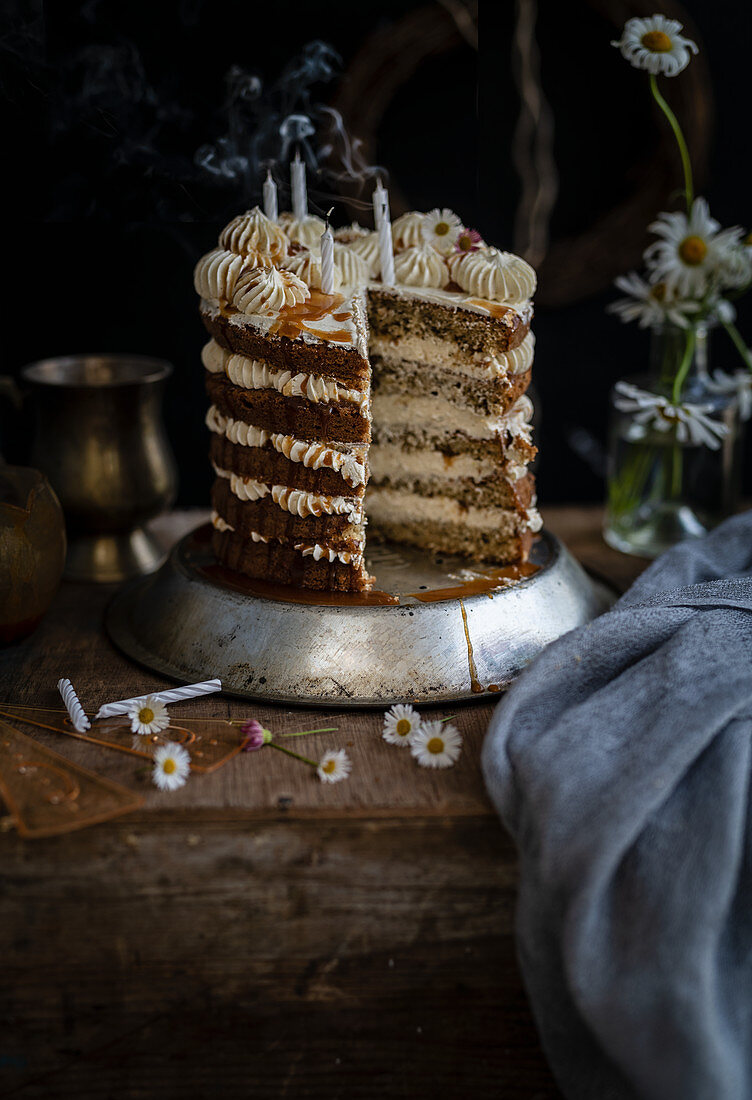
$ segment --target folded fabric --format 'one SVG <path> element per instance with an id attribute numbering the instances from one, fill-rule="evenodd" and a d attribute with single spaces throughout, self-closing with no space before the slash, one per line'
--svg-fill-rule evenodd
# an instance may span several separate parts
<path id="1" fill-rule="evenodd" d="M 653 564 L 607 614 L 553 643 L 520 678 L 497 707 L 483 748 L 483 769 L 490 796 L 519 849 L 520 883 L 516 923 L 521 968 L 545 1050 L 560 1088 L 569 1100 L 749 1100 L 752 1096 L 752 845 L 750 807 L 752 712 L 752 512 L 729 520 L 703 539 L 678 545 Z"/>

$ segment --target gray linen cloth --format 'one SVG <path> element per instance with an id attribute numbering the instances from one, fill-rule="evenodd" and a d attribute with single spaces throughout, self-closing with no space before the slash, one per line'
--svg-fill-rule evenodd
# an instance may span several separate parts
<path id="1" fill-rule="evenodd" d="M 521 968 L 545 1050 L 560 1088 L 569 1100 L 749 1100 L 752 1096 L 752 857 L 750 803 L 752 707 L 752 512 L 730 519 L 705 538 L 677 546 L 654 563 L 606 615 L 556 641 L 528 668 L 496 709 L 483 749 L 483 769 L 490 796 L 518 846 L 521 878 L 516 923 Z"/>

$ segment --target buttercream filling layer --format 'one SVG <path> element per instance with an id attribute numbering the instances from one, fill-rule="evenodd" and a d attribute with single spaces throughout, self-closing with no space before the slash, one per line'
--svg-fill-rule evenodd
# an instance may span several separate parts
<path id="1" fill-rule="evenodd" d="M 274 389 L 286 396 L 302 397 L 314 403 L 345 402 L 357 404 L 361 408 L 368 407 L 368 392 L 346 388 L 337 382 L 317 375 L 284 371 L 276 371 L 261 361 L 227 351 L 211 339 L 202 350 L 202 361 L 206 369 L 212 373 L 224 373 L 233 384 L 248 390 Z"/>
<path id="2" fill-rule="evenodd" d="M 261 448 L 269 441 L 276 451 L 289 460 L 315 470 L 325 468 L 331 469 L 340 474 L 345 482 L 353 488 L 366 483 L 366 471 L 363 459 L 364 447 L 353 452 L 345 452 L 328 445 L 295 439 L 294 437 L 272 432 L 223 415 L 213 404 L 207 412 L 205 423 L 211 431 L 224 436 L 232 443 L 243 446 Z"/>
<path id="3" fill-rule="evenodd" d="M 229 480 L 231 492 L 243 502 L 253 502 L 269 497 L 281 509 L 302 518 L 310 516 L 333 515 L 346 515 L 351 523 L 361 523 L 363 516 L 362 501 L 351 498 L 312 493 L 276 484 L 270 485 L 252 478 L 245 478 L 232 472 L 214 466 L 216 475 Z"/>
<path id="4" fill-rule="evenodd" d="M 376 393 L 372 399 L 373 421 L 394 428 L 402 425 L 412 428 L 417 425 L 427 434 L 440 438 L 462 432 L 473 439 L 485 439 L 492 438 L 502 432 L 521 433 L 527 406 L 519 406 L 519 401 L 503 416 L 486 416 L 439 397 L 410 397 L 405 395 Z"/>
<path id="5" fill-rule="evenodd" d="M 338 561 L 344 564 L 350 564 L 357 565 L 362 559 L 362 552 L 357 552 L 346 550 L 339 550 L 316 543 L 312 544 L 296 543 L 292 545 L 294 550 L 301 553 L 303 557 L 311 556 L 316 561 L 325 560 L 331 563 Z M 234 528 L 214 510 L 211 515 L 211 522 L 217 531 L 234 533 Z M 242 536 L 256 543 L 268 544 L 272 539 L 254 530 Z M 281 543 L 282 539 L 273 539 Z"/>
<path id="6" fill-rule="evenodd" d="M 483 508 L 466 507 L 455 500 L 444 496 L 429 497 L 406 491 L 375 487 L 367 489 L 367 508 L 369 516 L 376 522 L 383 520 L 398 523 L 401 516 L 412 522 L 426 522 L 461 525 L 478 530 L 507 530 L 514 531 L 527 530 L 536 531 L 540 529 L 541 523 L 537 510 L 533 507 L 521 515 L 515 510 L 489 507 Z"/>
<path id="7" fill-rule="evenodd" d="M 397 445 L 372 444 L 368 455 L 368 459 L 372 480 L 411 478 L 433 478 L 448 479 L 467 478 L 477 481 L 482 481 L 499 473 L 499 463 L 489 459 L 479 459 L 467 454 L 445 456 L 442 452 L 434 450 L 407 450 Z"/>
<path id="8" fill-rule="evenodd" d="M 405 361 L 430 365 L 431 370 L 440 369 L 460 373 L 481 381 L 489 381 L 523 373 L 529 369 L 533 361 L 535 342 L 533 334 L 529 333 L 518 347 L 492 357 L 461 350 L 455 342 L 433 335 L 418 335 L 407 332 L 396 340 L 383 336 L 372 334 L 369 341 L 369 353 L 373 356 L 379 356 L 388 364 L 399 365 Z"/>

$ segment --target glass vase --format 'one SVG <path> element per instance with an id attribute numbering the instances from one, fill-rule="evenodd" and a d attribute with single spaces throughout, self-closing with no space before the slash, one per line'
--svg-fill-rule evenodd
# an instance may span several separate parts
<path id="1" fill-rule="evenodd" d="M 741 448 L 742 436 L 737 395 L 710 389 L 708 372 L 709 342 L 705 327 L 688 330 L 669 325 L 652 336 L 650 373 L 617 383 L 611 395 L 607 497 L 604 537 L 609 544 L 622 552 L 653 558 L 683 539 L 701 537 L 737 509 L 740 491 Z"/>

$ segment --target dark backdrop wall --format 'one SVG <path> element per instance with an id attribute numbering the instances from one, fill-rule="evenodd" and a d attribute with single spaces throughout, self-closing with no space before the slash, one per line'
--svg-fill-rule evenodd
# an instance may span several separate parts
<path id="1" fill-rule="evenodd" d="M 230 216 L 260 197 L 258 161 L 271 154 L 268 135 L 257 149 L 253 137 L 269 112 L 305 109 L 322 120 L 321 106 L 334 106 L 362 147 L 351 159 L 340 138 L 320 175 L 311 174 L 311 200 L 320 210 L 335 205 L 334 221 L 349 221 L 369 197 L 373 175 L 353 179 L 360 167 L 380 164 L 389 175 L 394 210 L 449 205 L 494 244 L 525 251 L 540 268 L 535 379 L 539 409 L 540 495 L 544 502 L 601 498 L 608 386 L 646 363 L 647 335 L 605 314 L 613 276 L 639 263 L 649 219 L 669 203 L 681 177 L 667 129 L 650 104 L 645 76 L 630 68 L 609 45 L 626 17 L 655 10 L 640 0 L 549 0 L 466 4 L 370 0 L 268 5 L 202 0 L 89 0 L 79 4 L 5 0 L 0 50 L 5 168 L 6 317 L 0 371 L 13 374 L 34 358 L 85 351 L 128 351 L 165 357 L 176 365 L 166 401 L 166 420 L 181 472 L 180 502 L 205 503 L 209 489 L 200 347 L 204 339 L 192 286 L 192 266 Z M 689 134 L 701 187 L 722 224 L 749 224 L 750 147 L 746 140 L 747 80 L 752 8 L 745 0 L 673 0 L 659 9 L 682 19 L 702 54 L 666 91 Z M 24 460 L 24 423 L 5 409 L 0 415 L 1 445 L 7 460 Z M 304 55 L 319 67 L 303 97 L 292 94 L 307 73 L 288 65 L 314 39 L 333 47 Z M 716 336 L 713 362 L 735 370 L 734 351 Z M 740 308 L 741 332 L 752 329 L 752 311 Z"/>

